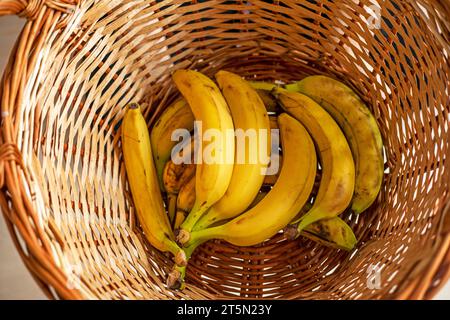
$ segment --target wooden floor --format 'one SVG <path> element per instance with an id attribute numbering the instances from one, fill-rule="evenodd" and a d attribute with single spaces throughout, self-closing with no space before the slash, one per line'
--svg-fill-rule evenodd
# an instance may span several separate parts
<path id="1" fill-rule="evenodd" d="M 22 262 L 14 247 L 2 216 L 0 218 L 0 299 L 45 299 L 45 297 L 29 274 Z M 2 17 L 0 20 L 0 72 L 2 73 L 10 51 L 23 25 L 24 20 L 14 17 Z M 450 281 L 436 298 L 450 300 Z"/>

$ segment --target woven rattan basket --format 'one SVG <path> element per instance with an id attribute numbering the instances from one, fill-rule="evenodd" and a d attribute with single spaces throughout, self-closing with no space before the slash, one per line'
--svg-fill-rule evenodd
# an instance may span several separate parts
<path id="1" fill-rule="evenodd" d="M 288 299 L 431 298 L 450 276 L 450 224 L 447 215 L 450 205 L 450 49 L 450 3 L 446 0 L 297 0 L 275 1 L 90 0 L 0 0 L 0 14 L 18 14 L 28 20 L 13 50 L 0 87 L 2 125 L 0 139 L 0 205 L 12 237 L 25 264 L 43 291 L 51 298 L 154 299 L 181 298 L 284 298 Z M 178 94 L 169 76 L 176 68 L 195 68 L 211 76 L 222 67 L 253 79 L 289 81 L 298 80 L 309 74 L 327 74 L 345 82 L 358 92 L 374 113 L 383 134 L 387 160 L 384 186 L 376 203 L 364 214 L 344 217 L 354 229 L 359 241 L 357 249 L 350 253 L 329 249 L 307 240 L 286 241 L 279 235 L 257 247 L 241 248 L 217 241 L 210 241 L 197 250 L 188 268 L 187 288 L 181 292 L 166 290 L 165 277 L 171 266 L 171 259 L 152 248 L 145 239 L 136 221 L 125 175 L 118 132 L 125 105 L 132 100 L 142 102 L 149 124 Z"/>

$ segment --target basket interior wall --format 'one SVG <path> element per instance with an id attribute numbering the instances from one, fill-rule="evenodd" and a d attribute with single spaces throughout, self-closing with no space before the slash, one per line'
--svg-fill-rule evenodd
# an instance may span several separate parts
<path id="1" fill-rule="evenodd" d="M 61 267 L 74 281 L 86 298 L 207 298 L 220 296 L 302 298 L 368 298 L 395 295 L 409 271 L 433 248 L 433 239 L 440 227 L 442 206 L 448 199 L 450 171 L 444 164 L 449 153 L 448 57 L 435 43 L 425 24 L 405 2 L 384 1 L 379 29 L 371 27 L 376 1 L 312 1 L 213 1 L 193 3 L 184 1 L 87 1 L 83 2 L 66 29 L 49 35 L 27 89 L 29 97 L 14 116 L 20 118 L 17 130 L 17 142 L 34 182 L 27 186 L 47 238 Z M 149 246 L 137 225 L 127 187 L 118 133 L 125 105 L 131 101 L 141 101 L 149 124 L 178 95 L 169 75 L 177 68 L 195 68 L 211 76 L 222 67 L 252 79 L 288 81 L 298 80 L 309 74 L 327 74 L 342 80 L 355 89 L 366 102 L 376 117 L 384 139 L 387 161 L 384 187 L 375 205 L 367 212 L 359 216 L 345 215 L 360 241 L 358 247 L 351 255 L 325 248 L 303 239 L 289 242 L 277 236 L 261 246 L 240 249 L 214 240 L 202 246 L 195 255 L 188 270 L 189 285 L 184 292 L 167 291 L 164 284 L 165 274 L 171 266 L 170 259 Z M 370 268 L 381 268 L 382 283 L 380 289 L 368 288 L 367 275 Z"/>

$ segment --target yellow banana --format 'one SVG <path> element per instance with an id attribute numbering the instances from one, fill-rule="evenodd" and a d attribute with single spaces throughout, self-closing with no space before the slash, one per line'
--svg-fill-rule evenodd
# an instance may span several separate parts
<path id="1" fill-rule="evenodd" d="M 319 220 L 307 226 L 300 234 L 300 235 L 331 248 L 342 249 L 349 251 L 353 249 L 357 242 L 356 237 L 350 227 L 343 220 L 338 217 Z M 297 235 L 297 231 L 296 226 L 290 225 L 284 229 L 287 238 L 295 238 Z M 255 206 L 266 196 L 268 192 L 262 191 L 256 197 L 250 207 L 250 208 Z M 300 211 L 304 213 L 310 210 L 312 206 L 309 202 Z"/>
<path id="2" fill-rule="evenodd" d="M 176 164 L 170 160 L 166 163 L 163 174 L 163 179 L 164 185 L 167 191 L 168 192 L 177 194 L 185 183 L 189 181 L 191 177 L 195 175 L 196 169 L 195 164 L 187 164 L 183 163 L 179 164 Z"/>
<path id="3" fill-rule="evenodd" d="M 277 85 L 272 83 L 257 81 L 249 81 L 249 84 L 255 89 L 262 100 L 265 106 L 267 111 L 273 113 L 278 113 L 280 110 L 276 100 L 270 93 L 273 89 L 277 87 Z"/>
<path id="4" fill-rule="evenodd" d="M 187 236 L 195 224 L 202 215 L 207 210 L 225 194 L 231 179 L 233 169 L 235 148 L 234 130 L 232 118 L 226 102 L 219 89 L 213 81 L 204 75 L 198 72 L 190 70 L 177 70 L 173 75 L 173 79 L 176 85 L 188 103 L 197 121 L 201 122 L 203 132 L 207 133 L 209 129 L 213 130 L 218 135 L 212 136 L 212 142 L 206 141 L 205 136 L 200 142 L 201 148 L 198 148 L 196 160 L 202 163 L 197 163 L 196 178 L 196 200 L 194 206 L 181 226 L 176 240 L 183 245 Z M 204 159 L 203 154 L 207 150 L 212 151 L 210 155 L 214 155 L 214 159 Z M 210 150 L 212 145 L 214 150 Z"/>
<path id="5" fill-rule="evenodd" d="M 222 198 L 210 208 L 196 224 L 192 230 L 204 229 L 217 221 L 233 218 L 246 210 L 257 194 L 263 183 L 270 156 L 270 150 L 271 146 L 270 137 L 270 127 L 269 118 L 264 105 L 262 101 L 254 89 L 243 79 L 239 76 L 230 72 L 224 71 L 219 71 L 216 75 L 216 79 L 230 109 L 234 124 L 235 130 L 242 130 L 242 132 L 250 132 L 250 130 L 255 134 L 253 140 L 246 141 L 244 150 L 238 150 L 235 151 L 236 159 L 240 156 L 240 152 L 242 151 L 242 156 L 239 162 L 235 161 L 232 177 L 230 183 L 226 192 Z M 236 148 L 243 145 L 236 143 Z M 261 154 L 264 159 L 260 159 Z"/>
<path id="6" fill-rule="evenodd" d="M 290 116 L 284 113 L 278 119 L 281 132 L 281 141 L 284 152 L 284 159 L 278 181 L 274 186 L 260 202 L 243 214 L 220 226 L 194 231 L 184 249 L 188 261 L 194 250 L 202 243 L 211 239 L 223 239 L 233 244 L 241 246 L 250 246 L 260 243 L 276 234 L 281 229 L 286 226 L 303 206 L 306 202 L 312 189 L 315 177 L 317 165 L 317 160 L 313 142 L 307 131 L 300 123 Z M 184 288 L 185 267 L 174 267 L 168 278 L 168 286 L 172 288 Z"/>
<path id="7" fill-rule="evenodd" d="M 153 156 L 155 163 L 157 173 L 160 180 L 162 190 L 164 191 L 163 186 L 163 172 L 164 166 L 169 159 L 173 148 L 178 142 L 171 140 L 173 131 L 177 129 L 185 129 L 191 132 L 194 128 L 194 123 L 195 119 L 190 107 L 184 98 L 181 98 L 176 101 L 165 110 L 158 119 L 152 129 L 150 135 L 152 146 Z M 258 81 L 249 81 L 250 85 L 257 91 L 268 111 L 273 112 L 280 111 L 276 101 L 270 93 L 271 90 L 277 86 L 271 83 Z"/>
<path id="8" fill-rule="evenodd" d="M 381 188 L 383 179 L 384 165 L 382 147 L 383 149 L 381 134 L 375 119 L 367 107 L 358 96 L 358 95 L 345 85 L 340 82 L 325 76 L 310 76 L 296 83 L 286 86 L 289 89 L 303 93 L 313 99 L 329 112 L 342 129 L 349 143 L 355 162 L 356 175 L 355 190 L 352 202 L 352 210 L 357 214 L 362 212 L 368 208 L 375 200 Z"/>
<path id="9" fill-rule="evenodd" d="M 178 229 L 184 221 L 187 215 L 190 211 L 194 205 L 196 196 L 195 191 L 195 183 L 196 179 L 194 174 L 185 185 L 183 185 L 178 194 L 176 205 L 177 210 L 175 215 L 174 226 L 174 230 Z"/>
<path id="10" fill-rule="evenodd" d="M 317 162 L 313 141 L 306 130 L 297 120 L 286 114 L 282 114 L 278 118 L 284 157 L 279 178 L 269 193 L 254 207 L 241 215 L 222 225 L 192 232 L 186 247 L 212 239 L 223 239 L 235 245 L 242 246 L 250 246 L 260 243 L 274 235 L 288 224 L 304 205 L 309 197 L 315 178 Z"/>
<path id="11" fill-rule="evenodd" d="M 195 188 L 196 182 L 195 176 L 191 177 L 188 182 L 184 185 L 183 186 L 178 194 L 177 203 L 177 209 L 182 211 L 189 212 L 191 211 L 194 205 L 196 198 Z"/>
<path id="12" fill-rule="evenodd" d="M 174 222 L 176 211 L 177 194 L 179 193 L 181 188 L 195 175 L 196 168 L 195 164 L 191 163 L 184 163 L 176 164 L 170 159 L 166 164 L 164 168 L 163 175 L 163 181 L 164 187 L 167 193 L 168 211 L 169 220 L 173 224 Z"/>
<path id="13" fill-rule="evenodd" d="M 188 104 L 184 98 L 181 98 L 176 101 L 167 108 L 161 115 L 156 122 L 151 131 L 151 140 L 153 155 L 158 176 L 162 190 L 164 190 L 163 181 L 163 170 L 166 163 L 170 158 L 173 147 L 179 142 L 175 141 L 171 141 L 172 132 L 177 129 L 185 129 L 191 132 L 193 130 L 195 118 Z M 276 101 L 270 93 L 271 90 L 277 86 L 271 83 L 254 81 L 249 81 L 250 85 L 257 91 L 264 104 L 268 112 L 274 112 L 279 111 L 279 109 Z"/>
<path id="14" fill-rule="evenodd" d="M 194 227 L 194 230 L 197 230 L 205 228 L 214 223 L 220 221 L 218 220 L 212 221 L 208 221 L 210 217 L 208 212 L 200 219 Z M 270 175 L 265 175 L 263 182 L 263 187 L 270 187 L 275 184 L 277 180 L 279 175 L 279 170 L 278 173 Z M 269 117 L 270 129 L 279 129 L 277 120 L 277 116 L 271 115 Z M 263 197 L 263 192 L 259 192 L 254 199 L 252 203 L 260 202 L 258 200 L 259 197 Z M 277 158 L 280 164 L 282 163 L 282 156 L 278 154 Z M 253 205 L 252 204 L 248 206 L 250 209 Z M 267 83 L 262 83 L 263 85 L 267 85 Z M 224 217 L 224 219 L 228 219 L 228 217 Z"/>
<path id="15" fill-rule="evenodd" d="M 151 143 L 154 161 L 161 188 L 164 191 L 163 178 L 163 170 L 166 163 L 170 158 L 173 147 L 179 142 L 175 141 L 172 141 L 172 133 L 177 129 L 187 129 L 188 131 L 192 131 L 194 127 L 194 117 L 185 99 L 179 99 L 167 108 L 161 115 L 156 122 L 151 131 Z"/>
<path id="16" fill-rule="evenodd" d="M 351 228 L 343 220 L 338 217 L 332 217 L 334 218 L 322 219 L 317 221 L 307 226 L 301 233 L 301 235 L 321 244 L 332 248 L 341 249 L 349 251 L 355 247 L 357 240 Z"/>
<path id="17" fill-rule="evenodd" d="M 174 226 L 173 229 L 175 230 L 179 229 L 179 228 L 184 221 L 188 213 L 182 210 L 177 210 L 175 216 L 174 222 Z"/>
<path id="18" fill-rule="evenodd" d="M 163 201 L 160 190 L 157 176 L 153 161 L 149 134 L 145 120 L 142 115 L 138 104 L 132 103 L 128 107 L 122 123 L 122 146 L 125 165 L 127 176 L 137 215 L 145 235 L 152 246 L 163 252 L 171 252 L 175 257 L 175 262 L 180 266 L 186 264 L 186 258 L 183 250 L 178 246 L 174 240 L 174 236 L 167 216 L 165 212 Z"/>
<path id="19" fill-rule="evenodd" d="M 194 124 L 195 118 L 187 102 L 184 98 L 181 98 L 176 101 L 167 108 L 161 115 L 156 122 L 151 131 L 151 140 L 153 155 L 157 172 L 161 185 L 162 190 L 164 190 L 163 179 L 163 172 L 165 164 L 170 158 L 173 147 L 179 142 L 171 140 L 173 131 L 177 129 L 185 129 L 191 132 L 194 128 Z M 264 104 L 269 112 L 279 111 L 276 101 L 270 93 L 271 90 L 277 86 L 271 83 L 254 81 L 249 81 L 250 85 L 257 91 Z M 276 117 L 274 117 L 274 122 L 276 122 Z"/>
<path id="20" fill-rule="evenodd" d="M 311 135 L 315 143 L 320 160 L 322 169 L 322 175 L 319 189 L 313 207 L 295 223 L 298 223 L 297 229 L 299 234 L 306 226 L 319 220 L 326 218 L 331 218 L 337 216 L 345 210 L 349 205 L 353 196 L 355 179 L 355 168 L 350 148 L 346 139 L 340 128 L 330 115 L 312 99 L 302 94 L 294 92 L 289 92 L 285 89 L 277 88 L 274 93 L 280 103 L 282 108 L 302 123 Z"/>

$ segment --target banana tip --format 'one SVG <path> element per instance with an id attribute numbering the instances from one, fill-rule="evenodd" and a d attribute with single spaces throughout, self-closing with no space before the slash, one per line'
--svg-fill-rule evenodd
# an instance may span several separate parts
<path id="1" fill-rule="evenodd" d="M 187 231 L 183 229 L 181 229 L 178 231 L 177 238 L 178 239 L 176 239 L 179 244 L 182 245 L 186 244 L 190 239 L 190 233 Z"/>
<path id="2" fill-rule="evenodd" d="M 129 109 L 137 109 L 139 108 L 139 104 L 134 102 L 132 104 L 131 102 L 128 106 Z"/>
<path id="3" fill-rule="evenodd" d="M 183 267 L 187 265 L 187 260 L 186 255 L 184 251 L 185 250 L 180 250 L 175 256 L 175 261 L 176 265 Z"/>
<path id="4" fill-rule="evenodd" d="M 180 271 L 176 269 L 173 269 L 169 274 L 167 278 L 166 284 L 168 288 L 172 290 L 176 290 L 183 289 L 184 287 L 184 282 L 182 278 L 182 275 Z"/>
<path id="5" fill-rule="evenodd" d="M 284 228 L 284 233 L 287 239 L 290 240 L 294 240 L 298 237 L 299 233 L 297 227 L 294 225 L 289 225 Z"/>

